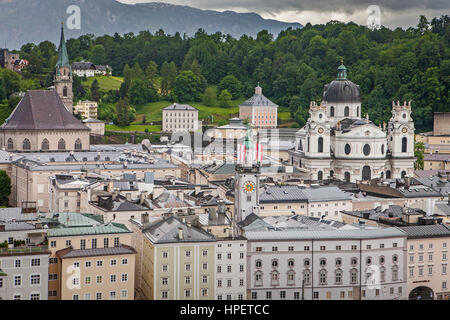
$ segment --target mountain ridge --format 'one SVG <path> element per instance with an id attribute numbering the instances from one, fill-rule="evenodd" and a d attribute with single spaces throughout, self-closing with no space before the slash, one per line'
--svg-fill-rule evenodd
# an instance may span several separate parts
<path id="1" fill-rule="evenodd" d="M 85 34 L 92 34 L 99 36 L 116 33 L 123 34 L 131 32 L 136 33 L 145 30 L 153 32 L 162 29 L 167 34 L 173 34 L 177 32 L 191 36 L 200 28 L 204 29 L 207 33 L 214 33 L 219 31 L 237 38 L 244 34 L 254 37 L 261 30 L 266 29 L 276 37 L 280 31 L 289 28 L 302 28 L 300 23 L 290 23 L 269 19 L 265 19 L 253 12 L 245 13 L 240 13 L 228 10 L 223 12 L 199 9 L 183 5 L 177 5 L 160 2 L 154 2 L 131 4 L 122 3 L 114 0 L 0 0 L 0 47 L 5 45 L 11 49 L 17 49 L 27 43 L 37 43 L 48 40 L 58 44 L 59 36 L 59 23 L 62 19 L 66 22 L 70 14 L 65 13 L 70 5 L 76 5 L 80 7 L 81 15 L 81 29 L 66 29 L 66 38 L 75 38 Z"/>

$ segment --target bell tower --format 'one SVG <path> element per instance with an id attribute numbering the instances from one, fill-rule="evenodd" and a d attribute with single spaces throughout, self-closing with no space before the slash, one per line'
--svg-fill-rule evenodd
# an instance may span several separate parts
<path id="1" fill-rule="evenodd" d="M 260 165 L 255 150 L 256 150 L 252 140 L 252 131 L 248 129 L 244 144 L 245 148 L 241 152 L 245 152 L 245 157 L 239 157 L 243 160 L 242 163 L 236 165 L 235 184 L 235 208 L 233 220 L 234 228 L 234 232 L 236 236 L 240 234 L 236 224 L 246 219 L 247 216 L 253 213 L 259 215 L 259 210 L 258 206 L 259 202 L 259 187 Z"/>
<path id="2" fill-rule="evenodd" d="M 72 70 L 69 61 L 65 40 L 64 33 L 64 26 L 62 22 L 61 31 L 61 35 L 60 44 L 58 50 L 58 61 L 55 67 L 54 84 L 55 89 L 58 94 L 61 98 L 68 111 L 72 114 L 73 112 L 73 92 L 72 88 L 73 84 L 73 79 Z"/>

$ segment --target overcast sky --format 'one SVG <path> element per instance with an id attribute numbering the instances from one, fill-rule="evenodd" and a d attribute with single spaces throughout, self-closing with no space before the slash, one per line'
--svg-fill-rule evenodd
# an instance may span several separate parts
<path id="1" fill-rule="evenodd" d="M 220 11 L 229 10 L 240 12 L 256 12 L 265 18 L 281 20 L 280 21 L 318 24 L 325 23 L 331 20 L 337 20 L 345 22 L 353 21 L 359 24 L 366 24 L 369 16 L 374 17 L 374 13 L 368 13 L 367 8 L 371 5 L 378 5 L 381 11 L 380 20 L 381 24 L 390 28 L 416 26 L 418 22 L 419 15 L 425 15 L 430 21 L 432 17 L 439 17 L 444 14 L 450 14 L 450 0 L 380 0 L 376 1 L 364 0 L 160 0 L 157 2 L 164 2 L 181 5 L 187 5 L 195 8 L 216 10 Z M 117 0 L 124 3 L 153 2 L 148 0 Z"/>

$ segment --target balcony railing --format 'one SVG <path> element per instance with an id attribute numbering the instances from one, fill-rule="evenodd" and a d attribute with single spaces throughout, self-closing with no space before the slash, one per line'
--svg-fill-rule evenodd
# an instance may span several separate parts
<path id="1" fill-rule="evenodd" d="M 7 248 L 0 248 L 0 255 L 18 255 L 23 254 L 40 253 L 44 253 L 49 252 L 48 250 L 48 246 L 37 246 L 33 247 L 27 247 Z"/>

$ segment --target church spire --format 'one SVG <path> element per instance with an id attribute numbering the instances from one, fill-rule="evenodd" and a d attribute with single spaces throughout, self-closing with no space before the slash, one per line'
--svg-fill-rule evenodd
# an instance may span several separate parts
<path id="1" fill-rule="evenodd" d="M 61 23 L 61 35 L 60 44 L 58 50 L 58 61 L 56 65 L 56 67 L 70 67 L 70 65 L 67 51 L 65 39 L 64 34 L 64 23 Z"/>

